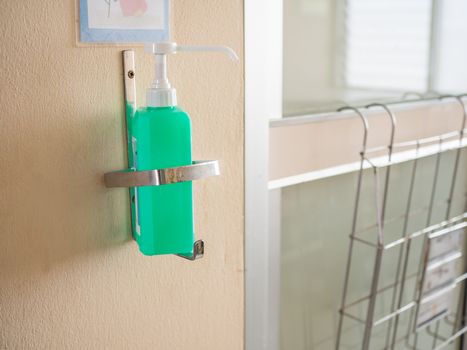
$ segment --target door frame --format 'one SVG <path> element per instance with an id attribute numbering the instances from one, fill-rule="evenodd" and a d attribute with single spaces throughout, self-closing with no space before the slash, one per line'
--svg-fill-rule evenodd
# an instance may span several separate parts
<path id="1" fill-rule="evenodd" d="M 282 117 L 282 29 L 283 13 L 282 0 L 253 0 L 244 2 L 244 38 L 245 60 L 245 270 L 245 350 L 279 350 L 279 241 L 280 223 L 269 224 L 269 207 L 272 202 L 271 210 L 277 212 L 279 207 L 273 204 L 280 203 L 280 190 L 273 193 L 268 191 L 269 167 L 268 155 L 269 151 L 269 120 Z M 281 216 L 273 215 L 276 219 Z"/>

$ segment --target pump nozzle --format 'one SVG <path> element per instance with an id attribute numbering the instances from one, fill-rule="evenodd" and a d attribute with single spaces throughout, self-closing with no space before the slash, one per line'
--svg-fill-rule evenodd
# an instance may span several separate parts
<path id="1" fill-rule="evenodd" d="M 238 60 L 238 57 L 234 50 L 226 46 L 181 46 L 174 42 L 161 42 L 157 43 L 145 44 L 145 51 L 155 55 L 155 77 L 152 86 L 147 91 L 147 105 L 151 107 L 157 107 L 172 106 L 176 105 L 176 93 L 175 89 L 171 87 L 167 75 L 167 55 L 179 52 L 218 52 L 227 54 L 230 59 L 234 60 Z"/>
<path id="2" fill-rule="evenodd" d="M 163 55 L 170 54 L 178 52 L 217 52 L 224 53 L 228 55 L 230 59 L 234 60 L 238 60 L 238 57 L 236 53 L 232 48 L 225 46 L 191 46 L 179 45 L 174 42 L 163 42 L 157 43 L 146 44 L 145 51 L 157 55 Z"/>
<path id="3" fill-rule="evenodd" d="M 177 51 L 180 52 L 218 52 L 227 54 L 230 59 L 234 61 L 236 61 L 239 59 L 236 53 L 232 48 L 225 46 L 177 46 Z"/>

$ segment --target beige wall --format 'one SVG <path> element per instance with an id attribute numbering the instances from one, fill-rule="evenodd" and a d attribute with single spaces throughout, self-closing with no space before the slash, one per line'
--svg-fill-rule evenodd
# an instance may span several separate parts
<path id="1" fill-rule="evenodd" d="M 2 143 L 0 158 L 0 349 L 241 349 L 243 345 L 243 114 L 242 65 L 215 54 L 179 55 L 171 59 L 170 76 L 178 91 L 180 103 L 191 114 L 193 125 L 193 154 L 197 159 L 220 159 L 223 176 L 195 184 L 197 236 L 206 241 L 206 257 L 193 263 L 176 257 L 143 257 L 130 237 L 126 190 L 120 189 L 109 190 L 103 187 L 102 174 L 125 166 L 122 98 L 121 47 L 77 47 L 75 39 L 75 5 L 73 1 L 2 1 L 0 64 L 2 75 L 0 102 L 0 136 Z M 174 0 L 172 12 L 174 39 L 181 43 L 229 45 L 242 54 L 243 1 L 215 0 L 206 1 Z M 139 101 L 152 73 L 151 59 L 139 47 L 136 52 Z"/>

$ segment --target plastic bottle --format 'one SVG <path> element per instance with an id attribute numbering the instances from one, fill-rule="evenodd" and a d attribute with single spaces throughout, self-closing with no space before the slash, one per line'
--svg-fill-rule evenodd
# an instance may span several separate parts
<path id="1" fill-rule="evenodd" d="M 175 42 L 151 44 L 149 50 L 155 57 L 156 72 L 152 85 L 146 92 L 147 107 L 138 108 L 129 126 L 130 137 L 129 144 L 130 159 L 135 170 L 147 170 L 168 168 L 188 165 L 192 165 L 191 142 L 191 122 L 187 113 L 177 106 L 176 90 L 170 85 L 167 75 L 167 55 L 181 51 L 215 51 L 228 53 L 233 59 L 237 57 L 231 49 L 224 47 L 198 47 L 178 46 Z M 188 255 L 192 253 L 194 240 L 192 182 L 182 182 L 170 185 L 138 187 L 135 192 L 133 210 L 133 233 L 141 252 L 146 255 L 175 254 Z"/>

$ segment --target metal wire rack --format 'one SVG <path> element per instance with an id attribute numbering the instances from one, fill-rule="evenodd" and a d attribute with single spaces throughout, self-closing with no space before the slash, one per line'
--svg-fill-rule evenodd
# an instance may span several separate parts
<path id="1" fill-rule="evenodd" d="M 440 98 L 453 98 L 463 107 L 462 123 L 459 130 L 434 137 L 398 143 L 394 142 L 397 123 L 396 116 L 387 105 L 378 103 L 365 106 L 365 108 L 381 108 L 389 118 L 391 123 L 390 143 L 385 147 L 367 148 L 369 123 L 364 113 L 359 109 L 352 107 L 343 107 L 338 111 L 349 110 L 354 111 L 361 119 L 364 129 L 362 144 L 360 167 L 357 179 L 357 187 L 342 297 L 337 330 L 336 350 L 342 349 L 343 319 L 351 320 L 362 326 L 363 330 L 359 344 L 363 350 L 376 348 L 389 349 L 403 348 L 418 349 L 418 335 L 423 332 L 431 337 L 432 341 L 431 349 L 439 350 L 452 343 L 467 332 L 467 326 L 465 320 L 465 283 L 467 272 L 461 238 L 467 227 L 467 212 L 452 218 L 452 204 L 455 199 L 465 202 L 467 193 L 455 193 L 462 151 L 467 146 L 466 129 L 467 111 L 462 99 L 465 95 L 459 96 L 441 96 Z M 370 279 L 369 291 L 365 295 L 354 300 L 349 300 L 349 289 L 352 283 L 351 276 L 351 267 L 356 245 L 362 245 L 374 250 L 374 263 Z M 411 159 L 409 190 L 408 190 L 404 214 L 394 218 L 386 218 L 392 166 Z M 414 189 L 420 159 L 430 156 L 435 157 L 433 180 L 430 190 L 429 204 L 424 208 L 413 208 Z M 439 178 L 442 156 L 447 153 L 454 153 L 454 160 L 448 198 L 442 202 L 447 206 L 443 221 L 432 225 L 432 219 L 437 206 L 435 194 L 439 185 Z M 376 218 L 376 223 L 357 230 L 362 191 L 363 173 L 369 165 L 374 183 L 374 198 Z M 380 286 L 383 257 L 390 252 L 397 256 L 393 283 L 384 286 Z M 412 246 L 415 239 L 421 239 L 424 245 L 417 257 L 419 262 L 418 271 L 411 273 L 408 269 Z M 427 211 L 426 228 L 413 232 L 409 232 L 409 219 L 421 210 Z M 403 227 L 398 238 L 386 242 L 385 226 L 395 220 L 402 220 Z M 383 295 L 389 295 L 389 309 L 382 315 L 375 315 L 377 300 Z M 449 336 L 439 334 L 442 321 L 452 329 Z M 372 340 L 376 327 L 383 329 L 378 344 L 373 344 Z M 405 293 L 408 283 L 413 284 L 414 295 L 407 300 Z M 450 306 L 455 295 L 452 290 L 457 290 L 458 298 L 456 310 Z M 355 311 L 357 307 L 366 309 L 362 316 Z M 398 157 L 400 152 L 410 152 L 412 156 Z M 443 275 L 441 272 L 449 268 L 454 270 Z M 384 157 L 375 157 L 380 152 L 385 152 Z M 403 315 L 409 322 L 400 322 Z M 376 235 L 369 235 L 372 230 L 376 231 Z M 432 256 L 437 250 L 439 255 Z"/>

